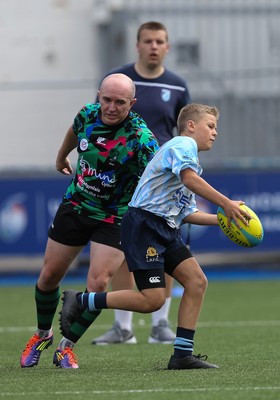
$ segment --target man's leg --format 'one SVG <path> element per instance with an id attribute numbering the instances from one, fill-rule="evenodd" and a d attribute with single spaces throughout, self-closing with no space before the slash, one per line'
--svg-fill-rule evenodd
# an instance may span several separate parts
<path id="1" fill-rule="evenodd" d="M 164 304 L 159 310 L 152 313 L 152 327 L 151 334 L 148 340 L 148 343 L 153 344 L 158 344 L 156 343 L 165 344 L 172 344 L 176 336 L 174 332 L 171 329 L 169 323 L 169 314 L 172 298 L 173 278 L 167 274 L 165 274 L 166 288 L 166 299 Z"/>
<path id="2" fill-rule="evenodd" d="M 73 261 L 77 254 L 81 251 L 82 247 L 74 247 L 66 246 L 56 242 L 51 239 L 48 239 L 45 255 L 44 263 L 35 288 L 35 300 L 37 312 L 37 329 L 35 333 L 28 342 L 21 356 L 20 364 L 23 368 L 28 367 L 32 367 L 38 364 L 42 351 L 50 346 L 53 342 L 52 323 L 56 312 L 60 297 L 59 288 L 59 283 L 67 271 L 71 262 Z"/>
<path id="3" fill-rule="evenodd" d="M 64 314 L 61 313 L 60 325 L 63 336 L 56 351 L 54 360 L 57 365 L 63 368 L 68 368 L 67 363 L 65 365 L 61 365 L 60 358 L 61 351 L 70 348 L 72 349 L 77 342 L 83 335 L 89 327 L 99 315 L 101 311 L 99 310 L 79 310 L 77 303 L 75 308 L 75 300 L 73 303 L 72 299 L 75 295 L 75 291 L 65 291 L 63 299 L 63 304 Z M 87 286 L 87 291 L 93 291 L 102 292 L 108 289 L 109 283 L 113 275 L 119 268 L 124 258 L 124 255 L 122 251 L 113 247 L 99 243 L 91 242 L 90 247 L 90 265 L 88 273 Z"/>
<path id="4" fill-rule="evenodd" d="M 95 345 L 116 344 L 133 344 L 137 343 L 136 337 L 134 335 L 132 327 L 132 323 L 133 313 L 130 311 L 118 310 L 114 310 L 115 317 L 115 321 L 110 329 L 100 336 L 93 339 L 91 343 Z M 111 283 L 111 288 L 113 291 L 125 289 L 133 289 L 135 284 L 133 274 L 128 271 L 127 265 L 124 261 L 121 266 L 115 273 L 112 278 Z"/>

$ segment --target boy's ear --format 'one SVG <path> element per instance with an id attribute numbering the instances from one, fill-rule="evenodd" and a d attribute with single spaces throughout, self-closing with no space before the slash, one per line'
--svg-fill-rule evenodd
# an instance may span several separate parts
<path id="1" fill-rule="evenodd" d="M 187 126 L 188 132 L 189 130 L 192 134 L 194 132 L 195 128 L 195 124 L 193 120 L 188 120 L 187 122 Z"/>

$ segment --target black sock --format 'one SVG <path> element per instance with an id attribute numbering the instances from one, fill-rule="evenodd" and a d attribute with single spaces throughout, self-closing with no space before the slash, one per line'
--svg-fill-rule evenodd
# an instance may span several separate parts
<path id="1" fill-rule="evenodd" d="M 60 295 L 59 287 L 51 291 L 42 291 L 36 284 L 35 289 L 35 298 L 37 313 L 37 319 L 38 329 L 45 330 L 50 330 L 52 326 L 53 319 L 59 303 Z"/>
<path id="2" fill-rule="evenodd" d="M 186 356 L 192 355 L 193 351 L 194 344 L 194 340 L 193 340 L 195 332 L 196 331 L 188 329 L 177 327 L 176 337 L 174 341 L 174 357 L 177 358 L 182 358 Z"/>
<path id="3" fill-rule="evenodd" d="M 71 327 L 67 336 L 67 339 L 71 340 L 72 342 L 76 343 L 80 338 L 86 331 L 100 314 L 102 310 L 99 310 L 91 312 L 87 310 L 84 310 L 80 316 L 76 319 L 71 326 Z"/>

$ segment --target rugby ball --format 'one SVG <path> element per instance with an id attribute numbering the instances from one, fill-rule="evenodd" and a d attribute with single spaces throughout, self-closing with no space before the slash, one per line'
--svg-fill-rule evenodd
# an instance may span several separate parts
<path id="1" fill-rule="evenodd" d="M 217 216 L 219 225 L 224 234 L 232 241 L 238 245 L 244 247 L 254 247 L 258 245 L 262 242 L 264 234 L 262 224 L 260 220 L 256 214 L 247 206 L 241 203 L 240 207 L 248 213 L 252 217 L 248 222 L 248 227 L 242 222 L 240 221 L 241 230 L 238 228 L 233 219 L 229 228 L 227 225 L 227 218 L 223 210 L 220 206 L 217 211 Z"/>

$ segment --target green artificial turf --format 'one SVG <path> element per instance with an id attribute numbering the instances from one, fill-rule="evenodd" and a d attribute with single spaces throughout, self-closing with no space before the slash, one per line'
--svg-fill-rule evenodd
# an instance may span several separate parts
<path id="1" fill-rule="evenodd" d="M 166 367 L 173 350 L 172 345 L 159 345 L 147 344 L 150 328 L 151 315 L 134 314 L 134 330 L 139 344 L 128 345 L 94 346 L 90 344 L 92 338 L 103 333 L 111 326 L 113 319 L 113 310 L 105 310 L 76 346 L 75 351 L 79 359 L 79 370 L 62 370 L 52 365 L 52 358 L 55 347 L 60 339 L 57 317 L 54 326 L 55 338 L 54 345 L 42 353 L 39 365 L 33 368 L 22 369 L 19 364 L 20 355 L 26 343 L 34 331 L 35 317 L 34 290 L 33 286 L 14 286 L 0 288 L 1 315 L 0 320 L 0 398 L 7 399 L 39 400 L 52 399 L 83 399 L 87 398 L 100 400 L 115 399 L 167 399 L 215 400 L 258 399 L 273 400 L 280 399 L 280 388 L 279 333 L 280 329 L 279 306 L 279 281 L 231 281 L 227 282 L 210 282 L 195 337 L 195 353 L 208 354 L 208 361 L 221 365 L 219 370 L 167 371 Z M 179 298 L 173 298 L 170 316 L 172 327 L 176 328 L 176 317 Z M 76 289 L 82 289 L 79 284 Z"/>

